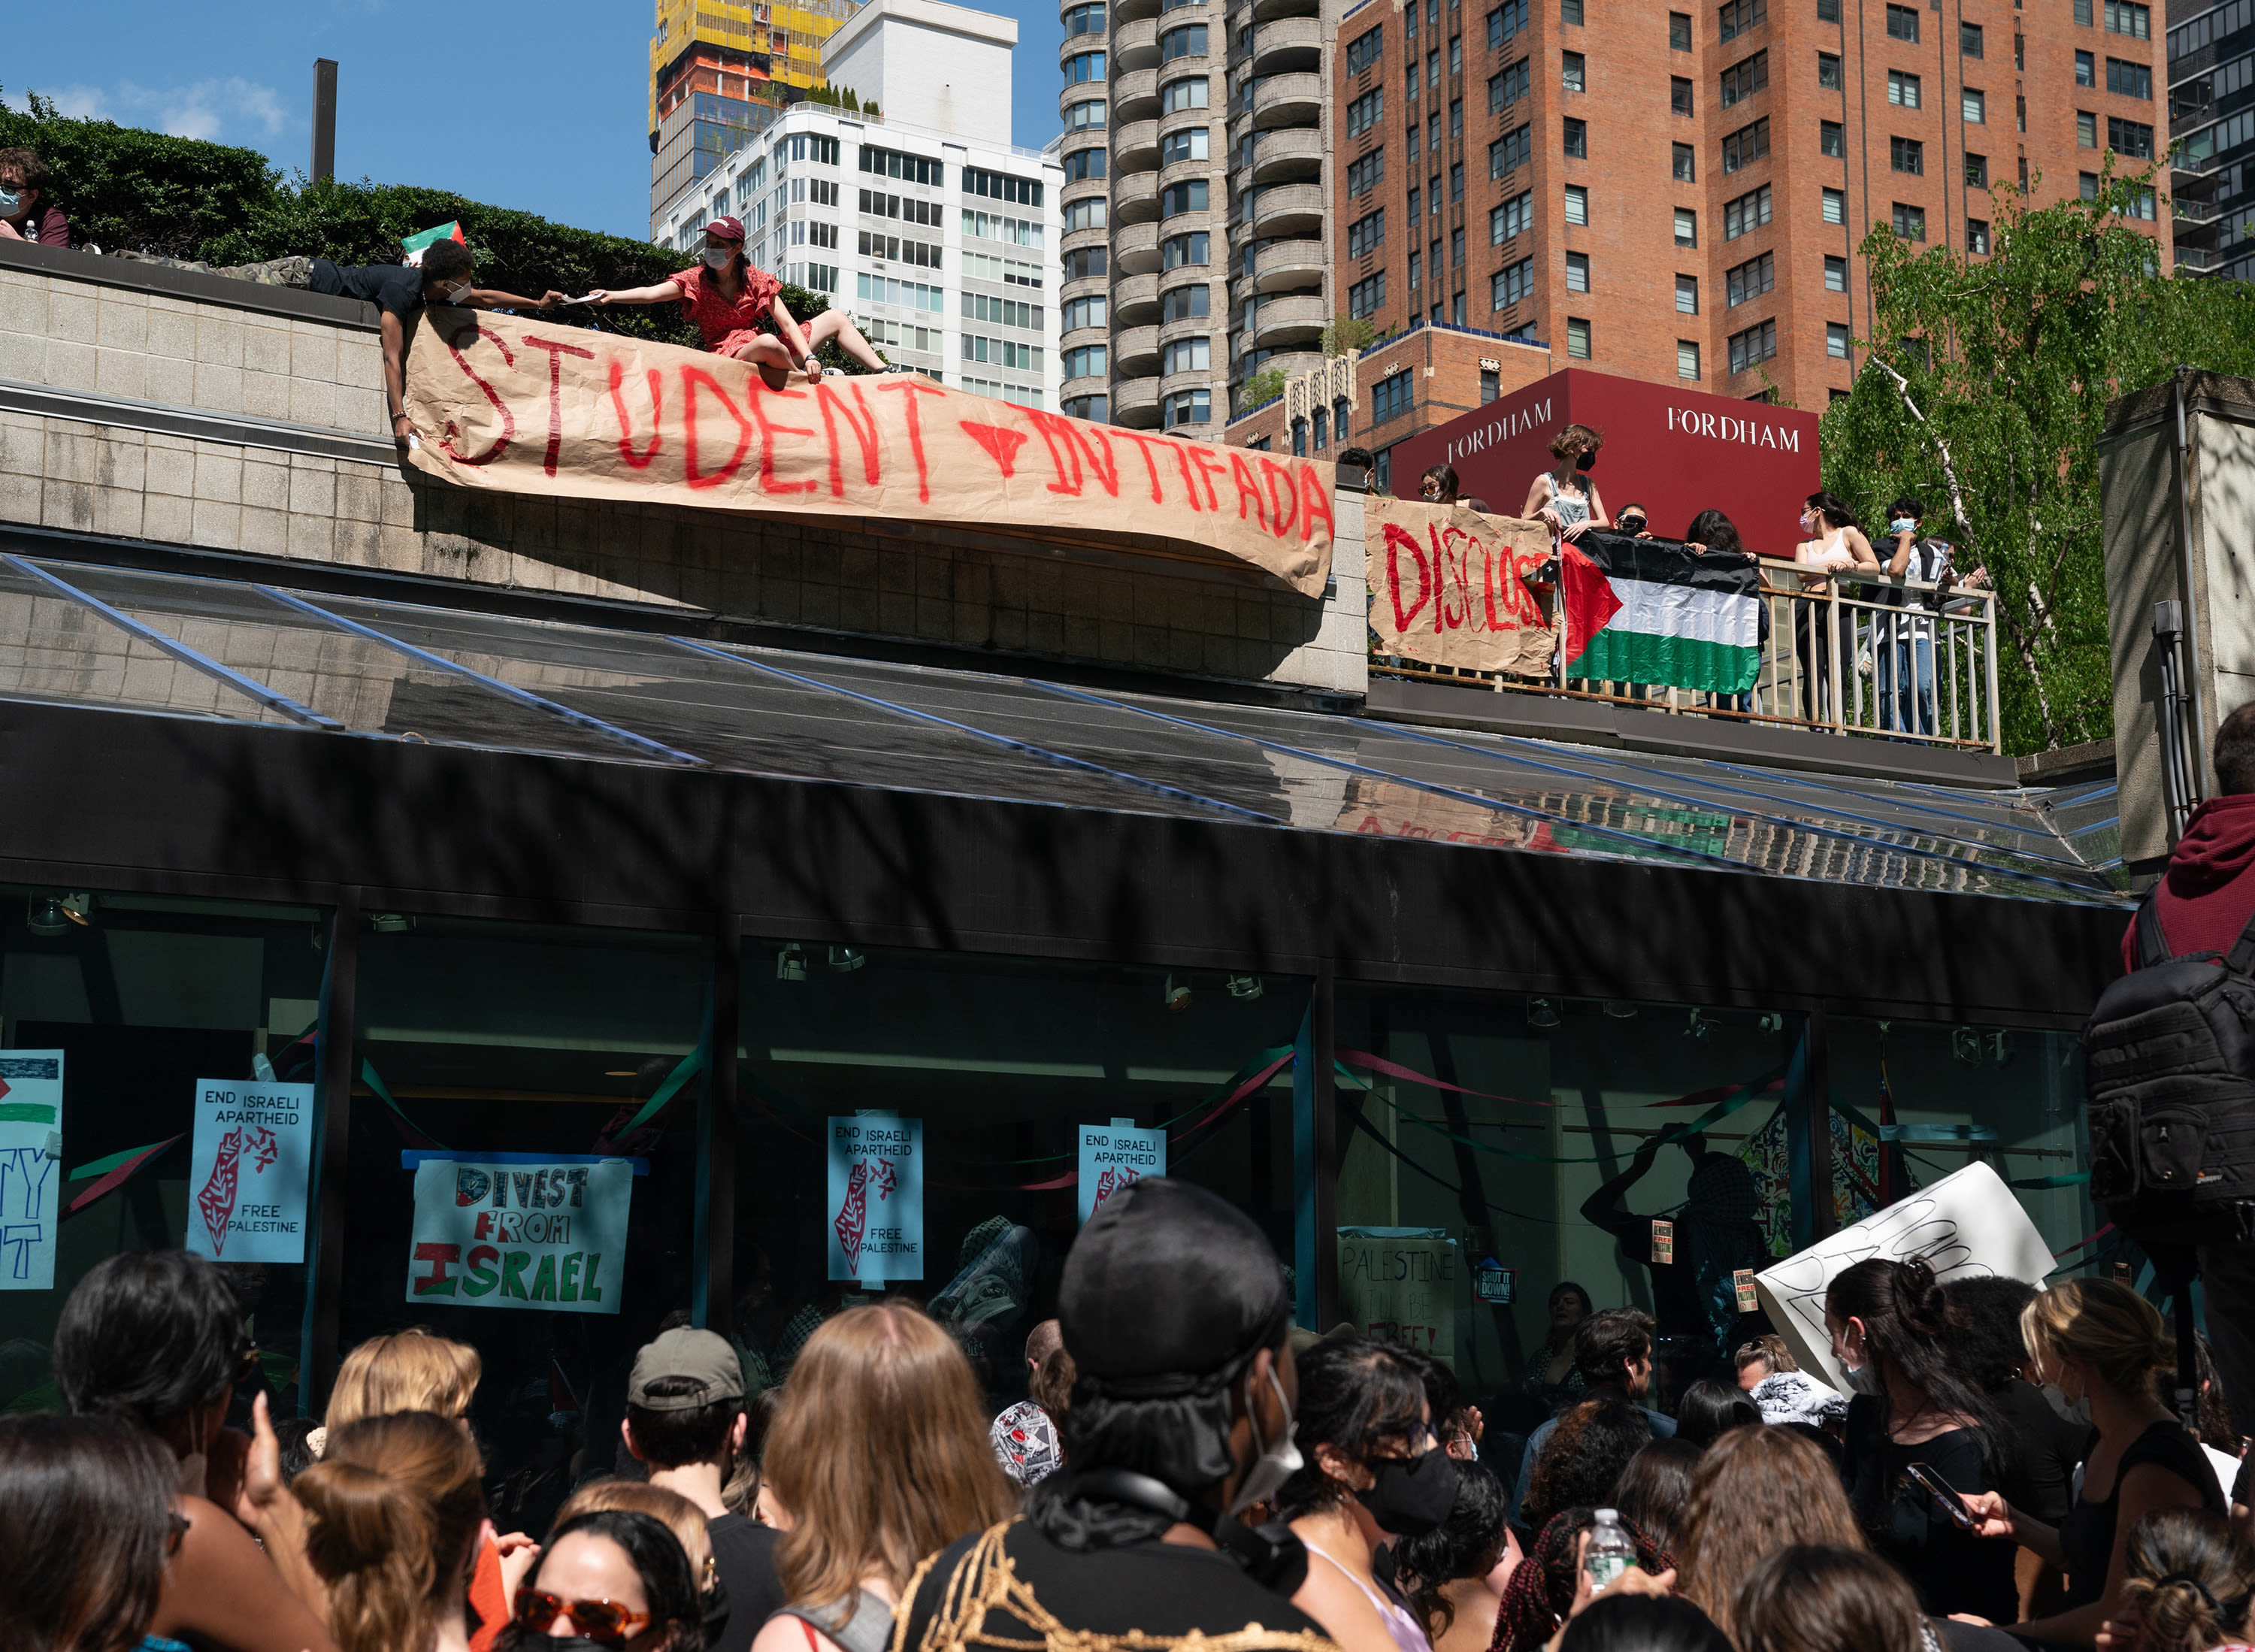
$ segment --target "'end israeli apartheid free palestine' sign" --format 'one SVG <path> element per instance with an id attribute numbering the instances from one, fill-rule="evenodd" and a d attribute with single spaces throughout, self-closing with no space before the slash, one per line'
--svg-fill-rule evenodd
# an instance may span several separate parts
<path id="1" fill-rule="evenodd" d="M 618 1313 L 633 1177 L 632 1160 L 566 1155 L 550 1160 L 510 1154 L 502 1160 L 424 1158 L 417 1166 L 406 1301 L 492 1308 L 609 1314 Z"/>
<path id="2" fill-rule="evenodd" d="M 191 1253 L 226 1262 L 299 1263 L 305 1260 L 307 1193 L 313 1149 L 313 1086 L 208 1079 L 196 1080 L 186 1247 Z"/>
<path id="3" fill-rule="evenodd" d="M 1079 1221 L 1085 1225 L 1112 1195 L 1145 1177 L 1163 1177 L 1166 1173 L 1167 1137 L 1164 1128 L 1141 1129 L 1129 1122 L 1117 1121 L 1106 1126 L 1083 1125 L 1080 1129 L 1077 1190 Z"/>

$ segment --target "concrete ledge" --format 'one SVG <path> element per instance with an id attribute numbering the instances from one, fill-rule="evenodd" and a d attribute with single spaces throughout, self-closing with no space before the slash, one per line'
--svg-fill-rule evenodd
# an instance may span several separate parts
<path id="1" fill-rule="evenodd" d="M 263 285 L 225 277 L 11 240 L 0 242 L 0 271 L 11 269 L 153 295 L 373 332 L 379 330 L 378 307 L 366 301 Z"/>
<path id="2" fill-rule="evenodd" d="M 1832 735 L 1689 715 L 1635 710 L 1598 702 L 1518 692 L 1463 689 L 1377 675 L 1369 679 L 1366 708 L 1373 718 L 1552 740 L 1593 747 L 1742 762 L 1767 767 L 1976 788 L 2009 788 L 2022 784 L 2013 759 L 1984 753 L 1946 751 L 1872 737 Z"/>
<path id="3" fill-rule="evenodd" d="M 2019 756 L 2014 761 L 2022 784 L 2032 786 L 2057 786 L 2117 777 L 2116 742 L 2110 739 Z"/>
<path id="4" fill-rule="evenodd" d="M 226 414 L 0 380 L 0 409 L 42 417 L 67 418 L 116 428 L 128 428 L 279 452 L 299 453 L 391 467 L 399 463 L 396 446 L 389 438 L 237 414 Z"/>

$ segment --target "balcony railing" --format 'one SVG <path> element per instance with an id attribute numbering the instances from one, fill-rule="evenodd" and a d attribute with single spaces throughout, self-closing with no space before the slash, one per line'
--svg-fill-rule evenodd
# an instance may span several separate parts
<path id="1" fill-rule="evenodd" d="M 1661 685 L 1603 683 L 1579 678 L 1558 661 L 1548 678 L 1450 671 L 1392 655 L 1373 657 L 1372 672 L 1484 689 L 1602 701 L 1660 714 L 1696 715 L 1843 735 L 1877 737 L 1955 749 L 2002 752 L 1994 593 L 1955 585 L 1943 595 L 1934 583 L 1853 572 L 1825 574 L 1823 590 L 1804 590 L 1803 582 L 1816 578 L 1809 566 L 1757 558 L 1763 579 L 1760 669 L 1753 686 L 1743 694 L 1706 693 Z"/>

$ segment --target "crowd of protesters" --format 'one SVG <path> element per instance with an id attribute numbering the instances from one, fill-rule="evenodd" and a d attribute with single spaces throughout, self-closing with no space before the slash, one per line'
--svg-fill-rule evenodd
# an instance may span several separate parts
<path id="1" fill-rule="evenodd" d="M 605 1474 L 577 1485 L 544 1533 L 496 1530 L 469 1410 L 481 1373 L 475 1351 L 423 1330 L 373 1338 L 345 1358 L 320 1427 L 277 1429 L 261 1392 L 246 1435 L 224 1422 L 259 1363 L 224 1270 L 180 1252 L 124 1254 L 96 1266 L 67 1299 L 52 1346 L 63 1411 L 0 1418 L 0 1645 L 46 1652 L 1145 1652 L 1185 1645 L 1234 1652 L 2012 1652 L 2012 1642 L 2123 1652 L 2202 1652 L 2244 1645 L 2255 1578 L 2247 1480 L 2209 1370 L 2199 1438 L 2160 1399 L 2176 1347 L 2147 1300 L 2118 1280 L 1938 1282 L 1923 1262 L 1861 1261 L 1832 1281 L 1825 1305 L 1835 1385 L 1800 1368 L 1783 1339 L 1758 1337 L 1681 1387 L 1669 1416 L 1654 1409 L 1654 1320 L 1560 1285 L 1523 1393 L 1557 1412 L 1521 1441 L 1491 1427 L 1441 1362 L 1394 1344 L 1296 1329 L 1284 1269 L 1247 1215 L 1190 1184 L 1152 1177 L 1107 1201 L 1068 1255 L 1052 1319 L 1025 1346 L 1031 1398 L 997 1415 L 956 1337 L 910 1302 L 848 1307 L 813 1330 L 778 1388 L 749 1395 L 740 1351 L 711 1331 L 670 1328 L 642 1349 L 629 1375 L 620 1438 L 640 1478 Z"/>

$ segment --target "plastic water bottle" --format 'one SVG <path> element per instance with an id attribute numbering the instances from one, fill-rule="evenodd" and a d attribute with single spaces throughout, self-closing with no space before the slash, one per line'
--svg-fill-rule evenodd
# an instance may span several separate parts
<path id="1" fill-rule="evenodd" d="M 1636 1564 L 1634 1543 L 1620 1522 L 1617 1509 L 1601 1508 L 1596 1511 L 1596 1522 L 1591 1531 L 1584 1564 L 1593 1596 Z"/>

